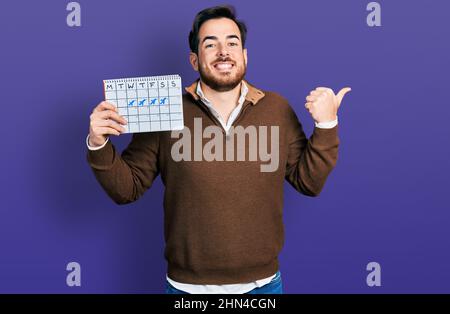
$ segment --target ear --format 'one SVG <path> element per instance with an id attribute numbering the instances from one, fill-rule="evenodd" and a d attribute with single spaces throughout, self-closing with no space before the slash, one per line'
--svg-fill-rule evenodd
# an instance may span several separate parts
<path id="1" fill-rule="evenodd" d="M 198 72 L 198 57 L 196 53 L 192 52 L 190 52 L 189 58 L 191 65 L 192 66 L 194 70 Z"/>
<path id="2" fill-rule="evenodd" d="M 246 67 L 247 65 L 248 60 L 247 55 L 247 49 L 245 48 L 244 47 L 243 52 L 245 65 Z"/>

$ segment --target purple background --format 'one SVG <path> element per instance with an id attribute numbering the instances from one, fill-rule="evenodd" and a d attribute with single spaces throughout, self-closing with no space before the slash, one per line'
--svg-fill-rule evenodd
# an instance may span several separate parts
<path id="1" fill-rule="evenodd" d="M 336 90 L 348 85 L 354 89 L 345 97 L 339 112 L 341 146 L 338 163 L 319 198 L 305 197 L 286 184 L 284 216 L 287 241 L 280 257 L 285 293 L 385 293 L 450 292 L 450 213 L 449 172 L 450 168 L 448 83 L 450 46 L 449 1 L 379 1 L 382 7 L 382 27 L 372 28 L 366 25 L 366 1 L 281 1 L 228 1 L 236 6 L 239 17 L 247 22 L 249 63 L 247 79 L 262 89 L 277 91 L 289 99 L 309 136 L 314 123 L 304 107 L 306 94 L 317 86 L 327 86 Z M 82 27 L 69 28 L 66 24 L 66 1 L 12 1 L 1 4 L 0 19 L 0 82 L 2 98 L 1 139 L 0 293 L 163 293 L 166 265 L 163 255 L 162 186 L 160 179 L 137 203 L 123 206 L 114 205 L 96 181 L 86 161 L 85 141 L 90 111 L 103 98 L 102 79 L 135 76 L 180 73 L 186 86 L 198 76 L 189 66 L 187 37 L 194 15 L 205 7 L 221 3 L 214 1 L 81 1 Z M 80 262 L 82 269 L 82 287 L 66 286 L 66 264 L 72 261 Z M 373 260 L 382 266 L 382 287 L 366 286 L 366 264 Z M 122 150 L 130 139 L 129 134 L 113 141 Z"/>

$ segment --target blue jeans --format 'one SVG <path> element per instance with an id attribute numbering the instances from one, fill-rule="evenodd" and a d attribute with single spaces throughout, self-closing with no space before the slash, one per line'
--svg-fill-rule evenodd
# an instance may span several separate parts
<path id="1" fill-rule="evenodd" d="M 263 286 L 258 288 L 258 287 L 244 294 L 281 294 L 283 293 L 282 286 L 282 280 L 280 271 L 278 271 L 273 279 L 267 284 Z M 166 282 L 166 294 L 189 294 L 186 292 L 178 289 L 173 286 L 167 281 Z"/>

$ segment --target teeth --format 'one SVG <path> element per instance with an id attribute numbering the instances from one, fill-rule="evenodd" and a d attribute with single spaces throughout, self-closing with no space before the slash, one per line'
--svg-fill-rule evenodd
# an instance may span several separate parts
<path id="1" fill-rule="evenodd" d="M 214 66 L 220 70 L 230 69 L 232 66 L 232 64 L 226 63 L 219 63 Z"/>

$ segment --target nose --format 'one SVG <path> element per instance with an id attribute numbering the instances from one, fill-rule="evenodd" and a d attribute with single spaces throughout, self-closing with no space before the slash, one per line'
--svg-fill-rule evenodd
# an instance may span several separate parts
<path id="1" fill-rule="evenodd" d="M 229 56 L 229 53 L 227 48 L 226 45 L 220 44 L 219 47 L 218 51 L 218 55 L 221 57 L 225 57 Z"/>

